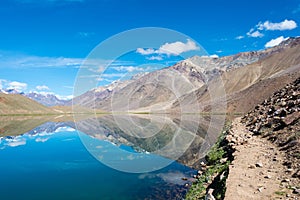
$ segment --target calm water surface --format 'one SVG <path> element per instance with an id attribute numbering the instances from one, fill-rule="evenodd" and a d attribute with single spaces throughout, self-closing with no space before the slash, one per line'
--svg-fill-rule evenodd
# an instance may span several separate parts
<path id="1" fill-rule="evenodd" d="M 187 190 L 184 185 L 188 182 L 181 179 L 184 177 L 191 177 L 196 171 L 177 162 L 173 162 L 160 170 L 142 173 L 128 173 L 119 171 L 111 168 L 96 159 L 90 153 L 82 142 L 82 138 L 98 139 L 108 152 L 113 148 L 121 149 L 122 151 L 135 152 L 134 142 L 128 137 L 124 143 L 113 142 L 117 137 L 119 141 L 125 140 L 115 136 L 112 126 L 107 123 L 97 121 L 98 130 L 79 128 L 71 122 L 58 122 L 60 123 L 49 122 L 43 123 L 35 128 L 31 128 L 31 121 L 26 123 L 22 120 L 16 121 L 4 119 L 0 123 L 0 188 L 1 200 L 33 200 L 37 199 L 50 200 L 58 199 L 71 200 L 90 200 L 94 199 L 101 200 L 106 200 L 120 199 L 124 200 L 135 199 L 182 199 Z M 138 149 L 145 148 L 144 152 L 140 151 L 136 152 L 142 155 L 146 154 L 150 160 L 152 155 L 154 160 L 161 156 L 150 153 L 146 151 L 155 147 L 149 147 L 148 143 L 143 143 Z M 162 140 L 160 135 L 159 142 Z M 87 125 L 88 128 L 93 125 Z"/>

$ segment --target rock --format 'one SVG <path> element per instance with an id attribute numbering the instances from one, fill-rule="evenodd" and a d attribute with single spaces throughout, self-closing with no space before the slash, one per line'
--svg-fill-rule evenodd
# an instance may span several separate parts
<path id="1" fill-rule="evenodd" d="M 213 193 L 214 189 L 210 188 L 207 193 L 205 197 L 205 200 L 215 200 L 215 198 L 212 193 Z"/>
<path id="2" fill-rule="evenodd" d="M 254 165 L 249 165 L 248 168 L 253 169 L 257 166 Z"/>
<path id="3" fill-rule="evenodd" d="M 254 165 L 257 167 L 258 167 L 262 168 L 263 166 L 264 165 L 260 162 L 258 162 Z"/>
<path id="4" fill-rule="evenodd" d="M 203 167 L 207 166 L 206 165 L 203 161 L 199 164 Z"/>
<path id="5" fill-rule="evenodd" d="M 228 158 L 222 158 L 221 160 L 220 158 L 220 163 L 223 164 L 227 162 Z"/>
<path id="6" fill-rule="evenodd" d="M 293 172 L 293 170 L 294 169 L 291 168 L 287 169 L 287 172 Z"/>
<path id="7" fill-rule="evenodd" d="M 236 144 L 237 144 L 237 140 L 234 138 L 232 138 L 231 141 L 231 143 Z"/>
<path id="8" fill-rule="evenodd" d="M 288 182 L 286 183 L 290 182 L 290 179 L 284 179 L 280 182 Z"/>
<path id="9" fill-rule="evenodd" d="M 295 112 L 291 114 L 284 118 L 283 121 L 285 124 L 285 125 L 289 125 L 292 124 L 292 123 L 300 118 L 300 113 L 299 112 Z"/>
<path id="10" fill-rule="evenodd" d="M 220 176 L 220 180 L 223 180 L 225 177 L 225 170 Z"/>
<path id="11" fill-rule="evenodd" d="M 258 190 L 260 192 L 262 192 L 263 188 L 264 187 L 259 187 Z"/>
<path id="12" fill-rule="evenodd" d="M 189 180 L 185 177 L 182 178 L 183 181 L 186 181 Z M 194 174 L 194 176 L 195 176 L 195 175 Z"/>
<path id="13" fill-rule="evenodd" d="M 267 175 L 265 176 L 264 177 L 264 178 L 269 179 L 273 178 L 271 177 L 273 176 Z"/>
<path id="14" fill-rule="evenodd" d="M 300 189 L 294 189 L 293 192 L 295 194 L 300 194 Z"/>

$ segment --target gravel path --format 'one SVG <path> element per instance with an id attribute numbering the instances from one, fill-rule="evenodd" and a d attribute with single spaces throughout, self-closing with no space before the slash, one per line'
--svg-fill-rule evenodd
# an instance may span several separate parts
<path id="1" fill-rule="evenodd" d="M 251 132 L 247 131 L 244 125 L 240 122 L 240 118 L 236 118 L 233 122 L 232 128 L 230 134 L 226 137 L 236 151 L 234 153 L 234 159 L 229 169 L 229 175 L 226 184 L 227 189 L 225 196 L 225 200 L 248 200 L 255 199 L 259 200 L 282 199 L 300 199 L 299 196 L 292 187 L 291 182 L 291 169 L 287 169 L 283 164 L 284 160 L 284 153 L 279 151 L 276 146 L 264 138 L 257 136 L 253 136 Z"/>

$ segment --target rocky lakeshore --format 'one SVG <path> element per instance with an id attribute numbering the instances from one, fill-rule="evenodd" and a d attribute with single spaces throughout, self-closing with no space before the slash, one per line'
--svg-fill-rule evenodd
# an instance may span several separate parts
<path id="1" fill-rule="evenodd" d="M 187 194 L 186 199 L 226 199 L 230 200 L 239 199 L 300 199 L 300 116 L 299 112 L 300 108 L 300 77 L 293 82 L 283 87 L 244 116 L 237 118 L 232 121 L 231 125 L 226 127 L 217 143 L 206 157 L 207 163 L 202 163 L 202 167 L 195 176 L 196 180 Z"/>

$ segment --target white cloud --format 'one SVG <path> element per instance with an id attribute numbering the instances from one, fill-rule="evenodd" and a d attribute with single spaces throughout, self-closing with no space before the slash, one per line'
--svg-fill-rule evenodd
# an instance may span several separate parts
<path id="1" fill-rule="evenodd" d="M 200 49 L 195 42 L 194 42 L 189 39 L 187 39 L 187 43 L 184 43 L 179 41 L 172 43 L 166 43 L 159 48 L 159 52 L 162 53 L 164 53 L 168 55 L 180 55 L 182 53 L 194 50 L 198 50 Z"/>
<path id="2" fill-rule="evenodd" d="M 277 23 L 273 23 L 269 21 L 266 21 L 263 23 L 260 22 L 257 26 L 258 29 L 261 30 L 268 30 L 272 31 L 277 30 L 283 31 L 284 30 L 291 30 L 297 28 L 297 23 L 293 20 L 289 20 L 285 19 L 284 21 Z"/>
<path id="3" fill-rule="evenodd" d="M 265 46 L 267 48 L 273 47 L 278 45 L 282 42 L 288 39 L 289 38 L 283 38 L 285 37 L 281 36 L 275 39 L 273 39 L 266 43 Z"/>
<path id="4" fill-rule="evenodd" d="M 104 71 L 107 66 L 112 67 L 110 66 L 131 65 L 135 65 L 135 63 L 131 61 L 110 60 L 98 59 L 73 58 L 59 57 L 42 57 L 29 55 L 17 54 L 13 52 L 3 51 L 0 50 L 1 59 L 0 60 L 0 68 L 21 68 L 19 69 L 37 68 L 80 68 L 89 70 L 96 73 L 100 73 Z"/>
<path id="5" fill-rule="evenodd" d="M 215 54 L 208 56 L 211 58 L 219 58 L 219 56 Z"/>
<path id="6" fill-rule="evenodd" d="M 37 142 L 42 142 L 43 143 L 49 140 L 50 138 L 49 137 L 45 138 L 39 137 L 34 140 Z"/>
<path id="7" fill-rule="evenodd" d="M 35 89 L 40 90 L 50 90 L 48 86 L 44 85 L 40 85 L 35 87 L 37 88 Z"/>
<path id="8" fill-rule="evenodd" d="M 179 41 L 178 41 L 171 43 L 166 43 L 161 46 L 160 46 L 158 50 L 154 50 L 153 48 L 143 49 L 144 48 L 139 48 L 135 51 L 140 54 L 143 55 L 160 54 L 164 54 L 169 55 L 167 56 L 173 55 L 177 56 L 185 52 L 196 50 L 198 50 L 200 49 L 195 42 L 194 42 L 189 39 L 188 38 L 186 43 Z"/>
<path id="9" fill-rule="evenodd" d="M 256 37 L 254 38 L 260 37 L 260 38 L 264 36 L 263 31 L 273 31 L 280 30 L 278 31 L 291 30 L 297 28 L 297 23 L 293 20 L 289 20 L 285 19 L 284 21 L 276 23 L 270 22 L 271 21 L 260 22 L 253 28 L 251 28 L 249 32 L 247 34 L 248 37 Z M 238 39 L 239 39 L 240 36 L 239 36 L 235 38 Z"/>
<path id="10" fill-rule="evenodd" d="M 28 55 L 19 55 L 11 54 L 10 52 L 6 52 L 2 53 L 1 51 L 2 55 L 0 62 L 0 67 L 3 68 L 9 67 L 10 68 L 51 68 L 64 67 L 68 67 L 79 68 L 83 62 L 84 60 L 85 59 L 77 58 L 53 57 L 43 57 Z"/>
<path id="11" fill-rule="evenodd" d="M 244 38 L 244 36 L 240 35 L 241 36 L 238 36 L 234 39 L 240 40 Z"/>
<path id="12" fill-rule="evenodd" d="M 57 98 L 61 100 L 70 100 L 75 97 L 72 95 L 57 95 L 56 93 Z"/>
<path id="13" fill-rule="evenodd" d="M 246 34 L 250 37 L 254 37 L 255 38 L 260 37 L 260 38 L 264 36 L 264 34 L 263 34 L 258 31 L 254 31 L 254 29 L 252 29 Z"/>
<path id="14" fill-rule="evenodd" d="M 163 57 L 161 56 L 152 56 L 150 57 L 146 57 L 146 59 L 151 60 L 159 60 L 157 61 L 163 60 Z"/>
<path id="15" fill-rule="evenodd" d="M 101 78 L 109 78 L 107 79 L 114 78 L 119 78 L 124 76 L 126 74 L 122 73 L 104 73 L 106 74 L 101 74 Z"/>
<path id="16" fill-rule="evenodd" d="M 142 55 L 149 55 L 154 54 L 159 52 L 151 48 L 145 49 L 141 48 L 137 48 L 136 52 Z"/>
<path id="17" fill-rule="evenodd" d="M 14 81 L 9 83 L 8 84 L 8 89 L 14 89 L 20 91 L 26 90 L 27 86 L 27 85 L 26 83 L 16 82 L 18 81 Z"/>
<path id="18" fill-rule="evenodd" d="M 118 71 L 124 71 L 128 72 L 141 71 L 144 69 L 139 67 L 133 66 L 114 66 L 116 67 L 111 67 L 114 69 Z"/>
<path id="19" fill-rule="evenodd" d="M 6 145 L 12 147 L 14 147 L 21 146 L 26 144 L 26 140 L 24 139 L 19 140 L 21 139 L 11 139 L 13 140 L 8 140 Z"/>
<path id="20" fill-rule="evenodd" d="M 70 127 L 60 127 L 56 129 L 55 132 L 55 133 L 62 132 L 72 132 L 76 131 L 74 128 Z"/>

